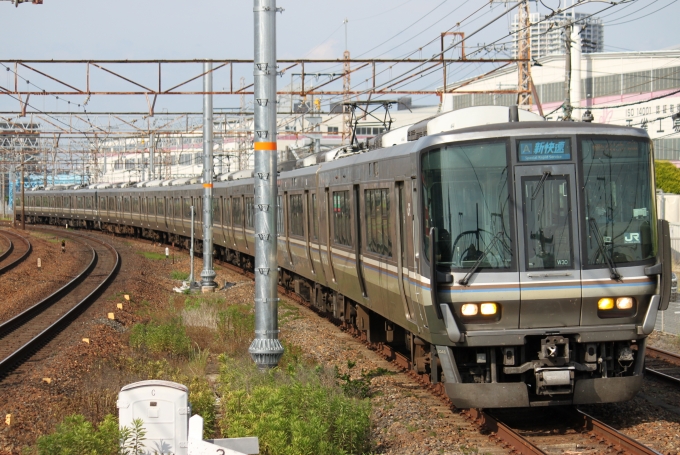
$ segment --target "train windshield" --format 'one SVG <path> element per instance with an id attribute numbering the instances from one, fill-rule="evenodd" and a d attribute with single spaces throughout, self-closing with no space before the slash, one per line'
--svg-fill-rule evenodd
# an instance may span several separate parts
<path id="1" fill-rule="evenodd" d="M 423 201 L 426 234 L 432 226 L 437 228 L 436 248 L 437 264 L 466 270 L 482 258 L 478 268 L 504 269 L 512 267 L 512 240 L 510 228 L 508 178 L 508 157 L 506 140 L 471 144 L 451 144 L 425 152 L 422 157 Z M 429 260 L 429 244 L 425 250 Z"/>
<path id="2" fill-rule="evenodd" d="M 607 138 L 582 138 L 580 142 L 582 171 L 584 184 L 585 222 L 586 235 L 584 249 L 585 265 L 604 265 L 607 261 L 606 255 L 615 263 L 629 263 L 650 259 L 656 256 L 656 223 L 651 164 L 651 154 L 649 142 L 635 139 Z"/>

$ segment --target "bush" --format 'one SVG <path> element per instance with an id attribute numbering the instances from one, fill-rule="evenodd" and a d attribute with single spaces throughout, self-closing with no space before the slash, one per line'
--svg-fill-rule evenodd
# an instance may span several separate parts
<path id="1" fill-rule="evenodd" d="M 204 426 L 203 430 L 205 439 L 209 439 L 213 437 L 215 433 L 216 416 L 215 395 L 209 383 L 204 378 L 194 377 L 189 384 L 189 400 L 191 405 L 192 413 L 200 415 L 204 421 Z"/>
<path id="2" fill-rule="evenodd" d="M 667 161 L 656 161 L 655 164 L 656 184 L 657 188 L 662 189 L 664 192 L 669 193 L 680 194 L 680 169 L 676 168 L 674 165 Z"/>
<path id="3" fill-rule="evenodd" d="M 140 349 L 146 349 L 153 353 L 168 353 L 178 356 L 188 357 L 191 352 L 191 340 L 187 335 L 184 327 L 179 320 L 174 320 L 169 323 L 159 324 L 155 323 L 143 324 L 137 324 L 133 326 L 130 332 L 130 344 L 133 348 Z"/>
<path id="4" fill-rule="evenodd" d="M 225 437 L 241 437 L 258 435 L 262 455 L 312 455 L 361 454 L 369 450 L 370 420 L 370 401 L 346 397 L 335 383 L 332 374 L 320 368 L 312 369 L 299 366 L 290 368 L 288 374 L 276 369 L 263 374 L 257 371 L 254 365 L 243 363 L 236 366 L 234 361 L 223 359 L 224 364 L 221 370 L 222 412 L 221 428 Z"/>
<path id="5" fill-rule="evenodd" d="M 42 436 L 37 440 L 38 453 L 48 455 L 95 454 L 118 454 L 120 433 L 116 419 L 111 415 L 106 416 L 97 429 L 81 415 L 77 414 L 66 417 L 57 427 L 53 434 Z"/>

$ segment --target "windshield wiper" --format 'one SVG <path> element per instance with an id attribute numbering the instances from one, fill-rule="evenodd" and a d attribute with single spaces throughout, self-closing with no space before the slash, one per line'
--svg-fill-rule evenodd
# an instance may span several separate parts
<path id="1" fill-rule="evenodd" d="M 539 192 L 543 186 L 548 177 L 551 175 L 551 171 L 545 171 L 542 176 L 532 194 L 531 198 L 532 202 L 537 196 Z"/>
<path id="2" fill-rule="evenodd" d="M 479 267 L 481 263 L 492 248 L 496 243 L 502 236 L 504 232 L 499 231 L 493 238 L 487 246 L 481 253 L 479 257 L 473 265 L 469 269 L 464 277 L 458 281 L 458 284 L 465 286 L 469 285 L 468 284 L 469 280 Z"/>
<path id="3" fill-rule="evenodd" d="M 603 257 L 608 268 L 610 272 L 610 277 L 612 280 L 621 281 L 621 276 L 616 270 L 613 260 L 609 255 L 606 249 L 604 239 L 600 231 L 594 218 L 589 218 L 589 222 L 591 226 L 592 231 L 594 231 L 596 240 L 598 244 L 598 248 L 600 253 Z"/>

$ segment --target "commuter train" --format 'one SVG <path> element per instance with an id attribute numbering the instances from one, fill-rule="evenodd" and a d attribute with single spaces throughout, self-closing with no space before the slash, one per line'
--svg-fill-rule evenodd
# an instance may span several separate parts
<path id="1" fill-rule="evenodd" d="M 631 399 L 642 385 L 646 337 L 652 332 L 658 311 L 667 309 L 670 295 L 671 267 L 668 222 L 656 219 L 653 145 L 644 129 L 578 122 L 550 122 L 516 107 L 469 107 L 378 135 L 360 146 L 342 147 L 279 166 L 277 217 L 279 281 L 321 310 L 363 332 L 369 341 L 387 343 L 410 358 L 414 369 L 442 383 L 454 406 L 495 408 L 614 402 Z M 200 253 L 202 188 L 200 182 L 146 182 L 125 188 L 100 185 L 87 188 L 27 191 L 24 198 L 27 222 L 106 230 L 188 246 L 191 227 L 191 206 L 195 207 L 196 247 Z M 253 171 L 239 171 L 214 184 L 213 214 L 214 256 L 250 270 L 254 267 Z"/>

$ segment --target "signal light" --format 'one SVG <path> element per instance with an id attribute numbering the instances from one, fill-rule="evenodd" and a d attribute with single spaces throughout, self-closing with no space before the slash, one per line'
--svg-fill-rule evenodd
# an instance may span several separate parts
<path id="1" fill-rule="evenodd" d="M 634 299 L 630 297 L 621 297 L 616 299 L 616 307 L 619 309 L 623 310 L 632 309 L 634 304 Z"/>
<path id="2" fill-rule="evenodd" d="M 496 314 L 497 310 L 497 304 L 495 303 L 483 303 L 480 305 L 481 309 L 481 314 L 484 315 L 492 315 Z"/>
<path id="3" fill-rule="evenodd" d="M 461 309 L 462 314 L 465 316 L 472 316 L 477 315 L 478 311 L 478 306 L 475 304 L 464 304 Z"/>
<path id="4" fill-rule="evenodd" d="M 610 298 L 601 298 L 598 302 L 598 309 L 601 310 L 609 310 L 614 308 L 614 299 Z"/>

